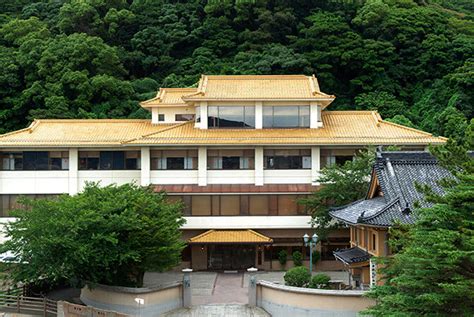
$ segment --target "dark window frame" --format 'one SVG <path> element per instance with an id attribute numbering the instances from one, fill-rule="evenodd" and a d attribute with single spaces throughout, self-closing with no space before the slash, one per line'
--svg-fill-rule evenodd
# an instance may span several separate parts
<path id="1" fill-rule="evenodd" d="M 69 170 L 69 152 L 60 150 L 56 151 L 32 151 L 10 152 L 0 152 L 0 159 L 13 160 L 13 170 L 11 167 L 11 160 L 7 166 L 4 166 L 2 161 L 1 168 L 2 171 L 50 171 L 54 170 L 59 171 L 65 171 Z M 63 167 L 63 159 L 67 159 L 66 167 Z M 59 156 L 53 156 L 53 153 L 60 153 Z"/>
<path id="2" fill-rule="evenodd" d="M 97 170 L 101 171 L 122 170 L 142 170 L 139 162 L 141 158 L 140 155 L 140 151 L 79 151 L 79 155 L 78 170 L 83 171 Z M 133 158 L 127 157 L 127 152 L 137 152 L 137 157 Z M 98 156 L 89 156 L 86 154 L 91 152 L 98 152 Z M 130 168 L 130 166 L 135 166 L 134 168 Z"/>
<path id="3" fill-rule="evenodd" d="M 195 120 L 195 115 L 193 114 L 175 114 L 175 121 L 184 122 L 191 121 Z M 186 120 L 186 116 L 190 116 L 187 118 Z"/>
<path id="4" fill-rule="evenodd" d="M 176 150 L 179 151 L 183 151 L 185 156 L 179 157 L 172 157 L 164 156 L 167 150 L 153 150 L 150 156 L 150 169 L 159 171 L 174 170 L 178 170 L 189 171 L 198 169 L 198 155 L 196 149 L 188 149 L 186 150 Z M 172 169 L 168 168 L 168 158 L 182 158 L 184 161 L 184 169 Z M 163 168 L 163 164 L 159 162 L 161 160 L 166 160 L 166 168 Z M 155 152 L 160 152 L 160 156 L 154 156 Z M 194 152 L 197 154 L 190 154 Z M 192 161 L 188 160 L 192 158 Z"/>

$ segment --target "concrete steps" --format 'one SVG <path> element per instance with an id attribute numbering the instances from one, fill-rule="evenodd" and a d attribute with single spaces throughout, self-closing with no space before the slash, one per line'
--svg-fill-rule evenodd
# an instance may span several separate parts
<path id="1" fill-rule="evenodd" d="M 247 305 L 231 304 L 208 304 L 206 305 L 202 305 L 194 306 L 188 309 L 184 308 L 172 311 L 167 313 L 161 316 L 170 317 L 203 317 L 201 316 L 210 317 L 219 317 L 223 316 L 228 317 L 267 317 L 271 316 L 264 310 L 260 308 L 256 307 L 251 307 Z"/>

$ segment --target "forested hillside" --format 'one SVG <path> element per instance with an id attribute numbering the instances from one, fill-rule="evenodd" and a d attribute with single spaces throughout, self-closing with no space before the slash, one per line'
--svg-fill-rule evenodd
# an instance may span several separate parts
<path id="1" fill-rule="evenodd" d="M 193 0 L 187 1 L 133 0 L 2 0 L 0 7 L 0 133 L 25 127 L 33 118 L 103 118 L 144 117 L 149 114 L 138 106 L 138 102 L 154 95 L 158 87 L 192 86 L 202 74 L 317 74 L 323 91 L 338 96 L 329 109 L 377 109 L 384 118 L 441 135 L 462 138 L 474 111 L 474 0 L 364 0 L 222 1 Z"/>

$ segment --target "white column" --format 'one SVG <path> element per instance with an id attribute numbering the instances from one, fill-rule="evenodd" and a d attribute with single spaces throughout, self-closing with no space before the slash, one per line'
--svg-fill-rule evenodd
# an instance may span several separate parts
<path id="1" fill-rule="evenodd" d="M 148 147 L 142 147 L 141 150 L 141 158 L 140 156 L 141 164 L 141 175 L 140 182 L 141 186 L 146 186 L 150 185 L 151 181 L 150 170 L 151 165 L 150 160 L 150 148 Z"/>
<path id="2" fill-rule="evenodd" d="M 318 119 L 319 121 L 318 114 L 318 107 L 317 103 L 313 102 L 311 102 L 310 105 L 310 128 L 314 128 L 312 129 L 318 128 Z"/>
<path id="3" fill-rule="evenodd" d="M 319 176 L 320 166 L 320 147 L 311 147 L 311 175 L 312 185 L 315 186 L 320 184 L 316 181 Z"/>
<path id="4" fill-rule="evenodd" d="M 158 116 L 158 112 L 159 112 L 157 107 L 153 107 L 151 110 L 152 116 L 152 124 L 157 124 L 159 123 Z"/>
<path id="5" fill-rule="evenodd" d="M 255 165 L 255 185 L 258 186 L 263 186 L 264 184 L 264 154 L 263 147 L 256 147 L 255 150 L 255 161 L 254 159 Z"/>
<path id="6" fill-rule="evenodd" d="M 200 109 L 201 115 L 200 120 L 201 120 L 200 124 L 200 128 L 203 129 L 208 129 L 208 107 L 207 102 L 201 102 L 200 105 Z"/>
<path id="7" fill-rule="evenodd" d="M 263 127 L 263 103 L 264 102 L 258 101 L 256 102 L 255 103 L 255 129 L 262 129 Z"/>
<path id="8" fill-rule="evenodd" d="M 198 150 L 198 185 L 201 186 L 206 186 L 207 184 L 207 148 L 205 147 L 199 147 Z"/>
<path id="9" fill-rule="evenodd" d="M 78 156 L 78 149 L 76 148 L 70 148 L 69 151 L 69 166 L 68 177 L 69 183 L 68 185 L 69 189 L 68 191 L 69 195 L 74 195 L 78 193 L 78 163 L 79 165 Z"/>

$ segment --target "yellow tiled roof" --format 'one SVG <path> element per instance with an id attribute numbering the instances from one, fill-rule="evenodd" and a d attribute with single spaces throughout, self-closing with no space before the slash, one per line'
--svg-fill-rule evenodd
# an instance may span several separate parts
<path id="1" fill-rule="evenodd" d="M 8 133 L 0 136 L 0 146 L 95 146 L 119 145 L 128 140 L 165 129 L 174 125 L 152 125 L 150 120 L 108 119 L 104 120 L 98 119 L 86 119 L 82 120 L 70 119 L 64 119 L 52 120 L 40 119 L 33 122 L 28 128 Z"/>
<path id="2" fill-rule="evenodd" d="M 252 230 L 248 229 L 249 230 L 209 230 L 188 240 L 188 243 L 202 244 L 211 243 L 257 243 L 266 244 L 274 242 L 272 239 L 263 235 Z"/>
<path id="3" fill-rule="evenodd" d="M 319 85 L 315 76 L 295 75 L 202 75 L 196 92 L 182 97 L 186 101 L 211 100 L 314 100 L 320 100 L 325 106 L 334 100 L 334 96 L 326 94 L 320 91 Z"/>
<path id="4" fill-rule="evenodd" d="M 373 111 L 322 111 L 323 128 L 314 129 L 303 128 L 283 129 L 199 129 L 194 127 L 194 122 L 188 122 L 176 124 L 165 124 L 153 125 L 150 120 L 130 120 L 126 119 L 104 120 L 37 120 L 28 128 L 0 135 L 0 147 L 47 147 L 76 146 L 83 147 L 117 145 L 155 145 L 159 146 L 174 145 L 322 145 L 421 145 L 445 143 L 447 138 L 435 137 L 429 133 L 384 121 Z"/>
<path id="5" fill-rule="evenodd" d="M 188 95 L 196 92 L 198 88 L 160 88 L 156 97 L 152 98 L 152 99 L 141 102 L 140 105 L 145 108 L 155 107 L 160 106 L 160 107 L 169 106 L 182 106 L 186 105 L 182 98 L 184 95 Z"/>
<path id="6" fill-rule="evenodd" d="M 423 145 L 444 143 L 447 138 L 435 137 L 429 133 L 388 122 L 382 120 L 376 112 L 372 111 L 322 111 L 323 128 L 313 129 L 296 128 L 284 129 L 201 129 L 194 128 L 194 122 L 189 122 L 182 124 L 126 142 L 128 144 L 137 144 L 160 145 L 171 144 L 194 145 L 216 144 L 221 145 L 242 145 L 253 144 L 270 145 L 274 144 L 287 145 L 299 144 L 312 145 L 409 145 L 416 144 Z"/>

